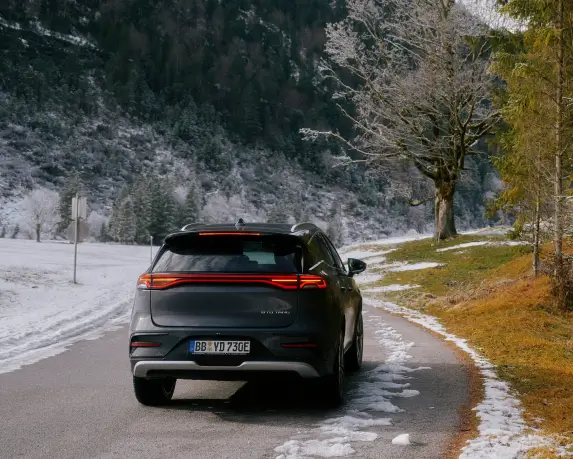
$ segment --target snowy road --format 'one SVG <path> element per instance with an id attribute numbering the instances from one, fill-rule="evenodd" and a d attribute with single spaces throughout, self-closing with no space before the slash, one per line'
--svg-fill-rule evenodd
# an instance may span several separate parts
<path id="1" fill-rule="evenodd" d="M 110 332 L 96 340 L 78 342 L 65 352 L 15 371 L 0 375 L 0 446 L 3 457 L 50 458 L 190 458 L 246 458 L 305 457 L 300 453 L 313 452 L 309 457 L 324 457 L 338 453 L 358 458 L 442 458 L 458 428 L 458 409 L 467 399 L 467 373 L 452 351 L 439 340 L 417 327 L 383 312 L 368 308 L 366 318 L 365 368 L 361 374 L 350 379 L 347 405 L 339 411 L 324 411 L 313 402 L 310 394 L 295 386 L 275 387 L 251 384 L 214 382 L 179 382 L 174 403 L 170 408 L 152 409 L 139 406 L 133 397 L 126 348 L 126 329 Z M 411 445 L 393 445 L 392 440 L 402 434 L 409 434 Z"/>

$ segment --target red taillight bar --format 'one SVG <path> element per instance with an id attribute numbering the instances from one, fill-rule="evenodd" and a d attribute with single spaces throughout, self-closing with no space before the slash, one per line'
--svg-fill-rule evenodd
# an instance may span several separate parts
<path id="1" fill-rule="evenodd" d="M 162 290 L 184 284 L 264 284 L 287 290 L 308 289 L 312 288 L 317 289 L 324 289 L 327 285 L 325 279 L 319 276 L 307 275 L 257 275 L 227 274 L 179 274 L 157 273 L 152 274 L 146 273 L 139 277 L 137 287 L 141 289 Z"/>

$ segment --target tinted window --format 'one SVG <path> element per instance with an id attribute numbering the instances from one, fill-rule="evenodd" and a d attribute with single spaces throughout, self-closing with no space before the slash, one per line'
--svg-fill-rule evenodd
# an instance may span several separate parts
<path id="1" fill-rule="evenodd" d="M 165 246 L 156 264 L 153 268 L 153 272 L 203 272 L 248 273 L 292 273 L 301 272 L 300 264 L 302 250 L 295 239 L 276 236 L 193 236 L 183 236 Z"/>
<path id="2" fill-rule="evenodd" d="M 308 263 L 307 269 L 313 266 L 319 262 L 323 261 L 329 265 L 334 267 L 334 260 L 331 255 L 329 251 L 328 251 L 320 234 L 315 234 L 317 235 L 313 236 L 308 246 L 309 253 L 311 257 L 310 263 Z"/>
<path id="3" fill-rule="evenodd" d="M 346 268 L 339 255 L 338 252 L 330 240 L 326 237 L 324 237 L 324 240 L 331 255 L 334 260 L 334 266 L 335 266 L 343 272 L 346 272 Z"/>

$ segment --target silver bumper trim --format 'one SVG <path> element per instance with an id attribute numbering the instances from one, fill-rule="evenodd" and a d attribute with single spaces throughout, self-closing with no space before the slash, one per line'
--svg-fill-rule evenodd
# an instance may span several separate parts
<path id="1" fill-rule="evenodd" d="M 140 361 L 135 364 L 133 371 L 134 376 L 143 378 L 147 377 L 149 371 L 168 371 L 172 370 L 203 371 L 267 371 L 271 372 L 276 371 L 290 371 L 298 373 L 302 378 L 314 378 L 319 377 L 318 373 L 311 365 L 301 362 L 286 362 L 264 361 L 248 361 L 236 366 L 202 366 L 193 361 L 151 361 Z"/>

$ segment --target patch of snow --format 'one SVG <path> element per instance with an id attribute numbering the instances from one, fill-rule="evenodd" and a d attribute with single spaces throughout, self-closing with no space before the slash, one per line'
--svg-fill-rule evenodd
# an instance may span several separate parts
<path id="1" fill-rule="evenodd" d="M 314 429 L 286 442 L 274 450 L 279 454 L 276 459 L 308 459 L 316 457 L 342 457 L 352 455 L 355 451 L 351 443 L 360 442 L 370 442 L 377 439 L 377 433 L 363 430 L 368 428 L 388 426 L 392 425 L 392 419 L 387 417 L 378 417 L 377 413 L 399 413 L 405 411 L 392 403 L 392 399 L 418 396 L 419 392 L 410 388 L 410 383 L 402 382 L 410 378 L 407 374 L 427 368 L 410 368 L 404 365 L 412 357 L 407 353 L 414 343 L 404 341 L 402 335 L 383 321 L 379 316 L 370 314 L 365 309 L 363 313 L 367 329 L 374 329 L 380 345 L 387 350 L 387 357 L 384 364 L 362 374 L 356 386 L 349 391 L 349 399 L 345 406 L 345 411 L 342 415 L 324 420 Z"/>
<path id="2" fill-rule="evenodd" d="M 15 22 L 10 23 L 6 21 L 2 18 L 0 16 L 0 26 L 2 27 L 6 27 L 15 30 L 22 30 L 22 28 L 19 23 Z"/>
<path id="3" fill-rule="evenodd" d="M 484 399 L 475 409 L 480 422 L 478 428 L 479 434 L 477 438 L 468 441 L 461 454 L 460 459 L 494 458 L 499 459 L 513 459 L 519 457 L 528 450 L 542 446 L 554 446 L 551 441 L 526 425 L 523 416 L 523 409 L 520 402 L 511 392 L 509 385 L 498 377 L 495 371 L 495 366 L 471 347 L 466 340 L 449 333 L 437 318 L 426 314 L 388 302 L 365 299 L 365 303 L 402 316 L 439 334 L 468 354 L 479 369 L 484 381 L 485 395 Z"/>
<path id="4" fill-rule="evenodd" d="M 383 277 L 381 274 L 363 273 L 358 275 L 355 278 L 358 284 L 361 285 L 369 284 L 374 283 L 382 279 Z"/>
<path id="5" fill-rule="evenodd" d="M 392 267 L 388 269 L 389 271 L 396 272 L 419 270 L 435 268 L 443 266 L 443 264 L 432 262 L 421 262 L 417 263 L 406 264 L 402 266 Z"/>
<path id="6" fill-rule="evenodd" d="M 443 248 L 437 249 L 436 252 L 442 252 L 472 247 L 481 246 L 517 246 L 528 245 L 528 242 L 518 241 L 477 241 L 475 242 L 465 243 L 454 246 Z"/>
<path id="7" fill-rule="evenodd" d="M 387 258 L 384 256 L 376 256 L 374 257 L 365 259 L 364 261 L 366 262 L 368 266 L 375 266 L 377 265 L 385 262 Z M 391 251 L 387 251 L 387 253 L 389 252 Z"/>
<path id="8" fill-rule="evenodd" d="M 363 259 L 367 263 L 372 263 L 371 257 L 376 257 L 381 255 L 385 255 L 397 249 L 393 249 L 391 250 L 376 251 L 360 250 L 355 250 L 346 252 L 341 250 L 341 257 L 344 257 L 346 259 L 350 258 L 359 259 Z"/>
<path id="9" fill-rule="evenodd" d="M 42 35 L 47 36 L 61 40 L 75 45 L 97 49 L 95 45 L 84 38 L 76 35 L 70 35 L 52 31 L 43 27 L 40 22 L 35 22 L 35 29 L 38 33 Z"/>
<path id="10" fill-rule="evenodd" d="M 449 247 L 436 249 L 436 252 L 443 252 L 453 250 L 466 248 L 486 245 L 490 242 L 488 241 L 477 241 L 475 242 L 465 243 Z"/>
<path id="11" fill-rule="evenodd" d="M 61 40 L 75 45 L 97 49 L 96 45 L 82 37 L 75 35 L 70 35 L 52 31 L 43 27 L 37 20 L 29 30 L 38 34 Z M 0 19 L 0 27 L 4 27 L 16 30 L 23 30 L 23 27 L 19 23 L 15 22 L 10 23 L 1 18 Z M 27 44 L 23 41 L 25 45 Z"/>
<path id="12" fill-rule="evenodd" d="M 465 231 L 459 234 L 466 235 L 471 235 L 478 234 L 495 236 L 500 235 L 505 235 L 513 229 L 508 226 L 499 226 L 495 227 L 488 227 L 476 229 L 475 230 Z"/>
<path id="13" fill-rule="evenodd" d="M 384 271 L 393 272 L 400 272 L 436 268 L 444 265 L 437 263 L 431 262 L 407 263 L 403 262 L 395 262 L 395 263 L 379 265 L 375 267 Z"/>
<path id="14" fill-rule="evenodd" d="M 410 438 L 409 434 L 405 433 L 407 434 L 402 434 L 396 437 L 392 440 L 392 444 L 395 445 L 405 446 L 410 445 Z"/>
<path id="15" fill-rule="evenodd" d="M 380 245 L 384 246 L 393 245 L 398 245 L 407 242 L 426 239 L 433 237 L 433 235 L 429 234 L 420 234 L 414 231 L 407 234 L 403 236 L 391 237 L 386 238 L 377 240 L 360 242 L 349 245 L 347 245 L 344 249 L 348 250 L 358 248 L 362 246 L 367 246 Z"/>
<path id="16" fill-rule="evenodd" d="M 136 278 L 149 266 L 150 248 L 144 247 L 81 243 L 78 248 L 78 285 L 72 284 L 73 258 L 73 245 L 68 243 L 35 242 L 24 240 L 0 239 L 0 373 L 4 373 L 62 352 L 71 344 L 79 339 L 90 338 L 124 323 L 128 320 L 135 289 Z"/>
<path id="17" fill-rule="evenodd" d="M 375 287 L 363 290 L 361 291 L 364 293 L 382 293 L 400 291 L 411 289 L 420 287 L 418 285 L 406 284 L 393 284 L 387 286 Z"/>

